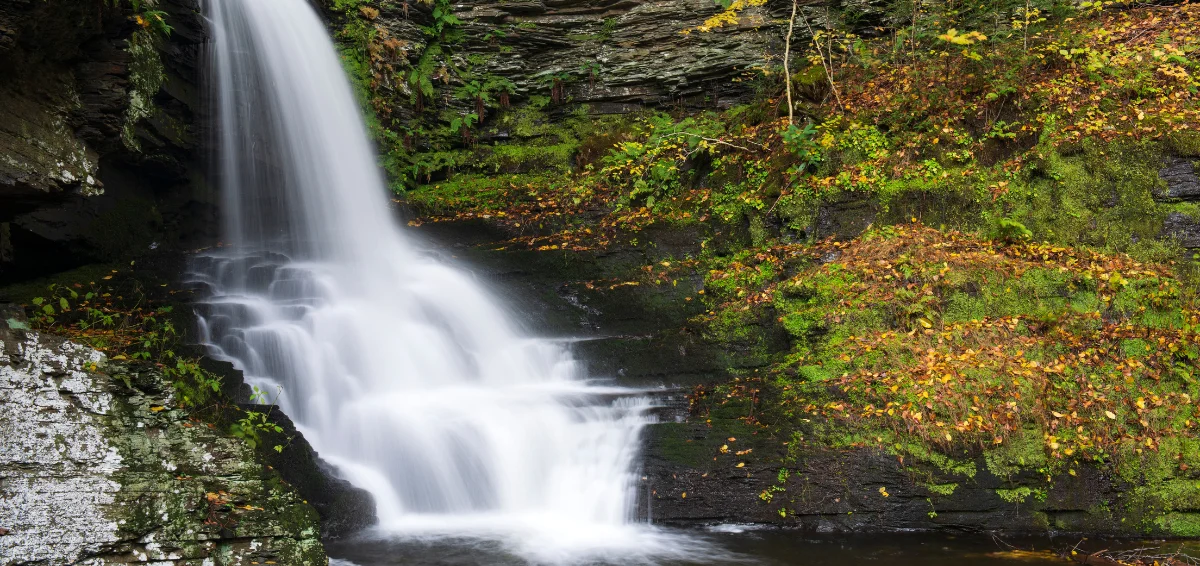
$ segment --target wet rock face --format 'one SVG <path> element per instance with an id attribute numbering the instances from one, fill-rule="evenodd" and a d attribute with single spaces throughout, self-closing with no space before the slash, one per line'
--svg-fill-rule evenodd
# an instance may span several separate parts
<path id="1" fill-rule="evenodd" d="M 727 108 L 752 94 L 750 82 L 735 79 L 754 75 L 757 69 L 782 53 L 791 3 L 772 2 L 742 11 L 737 23 L 702 33 L 695 29 L 724 8 L 712 0 L 473 0 L 451 4 L 464 38 L 450 47 L 456 66 L 485 82 L 488 77 L 501 77 L 512 82 L 514 101 L 537 94 L 589 105 L 591 113 L 622 113 L 655 106 L 685 106 L 692 109 Z M 431 42 L 419 26 L 430 26 L 432 8 L 419 2 L 370 2 L 379 14 L 368 22 L 381 33 L 382 48 L 371 55 L 403 69 L 415 68 Z M 858 14 L 865 34 L 886 18 L 886 4 L 875 0 L 852 0 L 836 3 L 841 9 Z M 381 77 L 370 87 L 385 98 L 407 100 L 412 93 L 405 81 Z M 442 102 L 468 109 L 469 102 L 454 99 L 454 90 L 461 85 L 459 79 L 447 77 L 447 84 L 433 80 Z M 801 2 L 812 19 L 819 24 L 825 1 Z M 333 0 L 320 0 L 336 23 L 345 18 L 333 9 Z M 397 116 L 412 118 L 411 107 L 388 108 Z M 794 42 L 805 42 L 807 32 L 798 28 Z"/>
<path id="2" fill-rule="evenodd" d="M 1183 247 L 1191 249 L 1200 248 L 1200 221 L 1188 215 L 1178 212 L 1170 212 L 1164 222 L 1164 226 L 1163 230 L 1164 234 L 1172 237 L 1178 240 Z"/>
<path id="3" fill-rule="evenodd" d="M 561 98 L 590 105 L 599 113 L 625 112 L 646 106 L 672 104 L 692 97 L 691 106 L 726 107 L 748 93 L 744 85 L 730 80 L 762 64 L 765 54 L 783 42 L 779 24 L 764 7 L 746 9 L 739 25 L 705 33 L 684 33 L 721 9 L 713 0 L 667 0 L 652 2 L 566 0 L 554 2 L 494 0 L 482 0 L 454 5 L 455 14 L 463 23 L 464 41 L 453 48 L 454 58 L 480 77 L 502 77 L 514 83 L 514 99 L 536 95 L 549 96 L 556 85 L 562 89 Z M 429 9 L 419 2 L 381 4 L 381 15 L 371 23 L 399 42 L 394 49 L 378 55 L 392 58 L 401 67 L 415 66 L 431 42 L 418 27 L 429 24 Z M 437 84 L 446 102 L 451 102 L 452 88 Z M 392 87 L 408 99 L 408 86 L 399 82 Z M 396 108 L 401 115 L 411 109 Z"/>
<path id="4" fill-rule="evenodd" d="M 84 57 L 78 48 L 89 39 L 103 35 L 103 20 L 64 2 L 27 2 L 8 2 L 0 8 L 0 71 L 7 78 L 0 87 L 0 172 L 0 200 L 16 202 L 6 207 L 4 213 L 20 210 L 15 207 L 74 192 L 96 194 L 100 189 L 97 174 L 98 156 L 76 133 L 73 112 L 82 105 L 77 84 L 71 71 L 72 59 Z"/>
<path id="5" fill-rule="evenodd" d="M 157 372 L 106 361 L 100 353 L 57 338 L 8 328 L 22 324 L 0 319 L 0 491 L 0 564 L 112 564 L 149 561 L 166 565 L 275 563 L 297 565 L 326 564 L 319 537 L 317 513 L 273 473 L 262 465 L 243 442 L 216 433 L 175 406 L 168 385 Z"/>
<path id="6" fill-rule="evenodd" d="M 1158 173 L 1166 188 L 1154 196 L 1162 202 L 1180 202 L 1189 203 L 1200 202 L 1200 160 L 1173 156 L 1168 158 Z M 1162 232 L 1163 236 L 1174 238 L 1184 247 L 1190 249 L 1200 248 L 1200 218 L 1180 212 L 1169 212 L 1165 220 Z"/>
<path id="7" fill-rule="evenodd" d="M 196 125 L 198 57 L 204 36 L 196 0 L 162 0 L 158 4 L 175 30 L 165 37 L 135 25 L 128 10 L 105 3 L 83 3 L 67 0 L 6 1 L 0 8 L 0 123 L 0 239 L 0 281 L 10 281 L 60 270 L 95 260 L 109 260 L 162 239 L 164 233 L 208 234 L 216 224 L 212 195 L 193 186 L 199 175 Z"/>
<path id="8" fill-rule="evenodd" d="M 698 97 L 712 107 L 727 106 L 744 93 L 730 79 L 763 63 L 763 55 L 781 39 L 775 37 L 778 25 L 765 9 L 753 8 L 744 13 L 741 24 L 713 32 L 683 34 L 720 9 L 712 0 L 673 0 L 650 2 L 606 1 L 514 2 L 502 1 L 473 3 L 459 16 L 468 26 L 470 36 L 484 38 L 488 27 L 505 30 L 505 36 L 491 44 L 482 41 L 469 47 L 473 52 L 496 54 L 488 58 L 485 72 L 511 77 L 520 95 L 536 94 L 551 87 L 554 75 L 563 75 L 565 94 L 580 103 L 599 104 L 598 111 L 618 112 L 632 106 L 668 104 L 686 97 Z"/>
<path id="9" fill-rule="evenodd" d="M 292 420 L 277 408 L 261 405 L 242 405 L 244 409 L 266 413 L 268 420 L 282 428 L 281 434 L 269 431 L 262 433 L 263 447 L 282 446 L 278 452 L 269 447 L 261 451 L 265 461 L 317 511 L 321 519 L 321 533 L 323 539 L 336 539 L 349 536 L 376 524 L 375 503 L 370 493 L 338 477 L 337 468 L 323 461 L 305 438 L 297 431 Z"/>
<path id="10" fill-rule="evenodd" d="M 1180 200 L 1189 201 L 1200 200 L 1200 176 L 1198 172 L 1200 168 L 1200 160 L 1177 157 L 1169 157 L 1158 175 L 1166 183 L 1166 189 L 1160 197 L 1167 200 Z"/>

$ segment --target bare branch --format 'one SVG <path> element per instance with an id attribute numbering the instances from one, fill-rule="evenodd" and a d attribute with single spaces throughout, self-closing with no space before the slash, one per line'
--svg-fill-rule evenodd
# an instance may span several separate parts
<path id="1" fill-rule="evenodd" d="M 718 139 L 710 138 L 687 132 L 677 132 L 663 137 L 688 136 L 698 138 L 707 142 L 723 145 L 749 152 L 754 151 L 752 149 L 734 144 Z M 761 149 L 762 148 L 761 144 L 747 141 L 746 143 L 757 146 Z"/>

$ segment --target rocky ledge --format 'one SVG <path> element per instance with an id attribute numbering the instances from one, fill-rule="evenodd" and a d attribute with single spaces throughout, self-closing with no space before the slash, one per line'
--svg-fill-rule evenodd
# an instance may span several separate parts
<path id="1" fill-rule="evenodd" d="M 31 332 L 13 312 L 0 313 L 0 441 L 0 565 L 85 564 L 92 565 L 149 562 L 165 566 L 266 564 L 321 565 L 328 563 L 321 543 L 318 514 L 244 443 L 192 418 L 173 399 L 172 390 L 160 372 L 147 364 L 113 362 L 97 351 L 52 336 Z"/>

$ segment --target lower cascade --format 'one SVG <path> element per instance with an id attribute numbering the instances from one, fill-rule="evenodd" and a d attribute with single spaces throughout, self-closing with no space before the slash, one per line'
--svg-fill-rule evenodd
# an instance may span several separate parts
<path id="1" fill-rule="evenodd" d="M 638 491 L 635 462 L 650 400 L 623 390 L 590 383 L 570 354 L 560 343 L 523 335 L 500 305 L 469 275 L 420 250 L 395 225 L 354 95 L 320 19 L 304 0 L 206 0 L 205 9 L 213 31 L 212 66 L 219 137 L 218 178 L 223 191 L 225 245 L 195 258 L 191 278 L 210 294 L 199 307 L 203 337 L 215 355 L 236 363 L 250 382 L 288 413 L 320 454 L 352 482 L 374 494 L 381 532 L 414 535 L 459 535 L 495 538 L 538 552 L 607 552 L 622 545 L 644 551 L 659 537 L 634 518 Z"/>

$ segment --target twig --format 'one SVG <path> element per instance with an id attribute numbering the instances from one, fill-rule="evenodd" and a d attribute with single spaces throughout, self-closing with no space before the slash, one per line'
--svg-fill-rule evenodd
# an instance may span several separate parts
<path id="1" fill-rule="evenodd" d="M 688 132 L 679 132 L 663 136 L 666 138 L 677 136 L 688 136 L 695 137 L 708 142 L 727 146 L 749 152 L 754 150 L 718 139 L 706 137 Z M 747 141 L 746 143 L 757 146 L 761 149 L 763 145 Z"/>
<path id="2" fill-rule="evenodd" d="M 831 63 L 826 61 L 825 50 L 823 50 L 807 17 L 802 15 L 803 20 L 813 40 L 813 44 L 816 48 L 823 67 L 826 73 L 827 79 L 831 87 L 832 92 L 839 107 L 844 113 L 845 109 L 843 105 L 832 74 Z"/>

